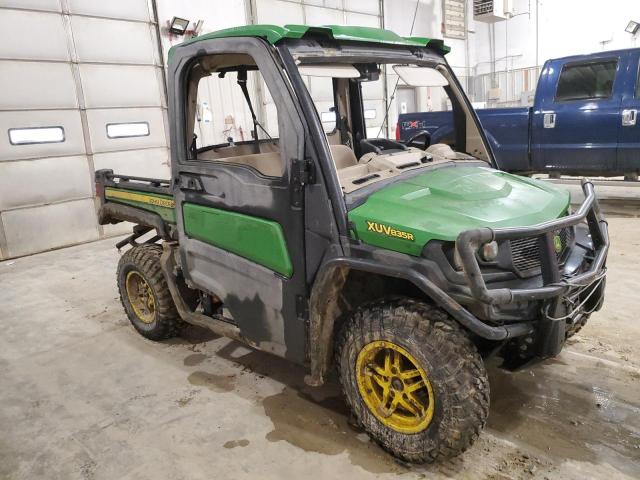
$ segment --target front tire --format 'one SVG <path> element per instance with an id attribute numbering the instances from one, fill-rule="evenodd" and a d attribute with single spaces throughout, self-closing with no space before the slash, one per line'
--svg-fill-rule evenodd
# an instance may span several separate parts
<path id="1" fill-rule="evenodd" d="M 143 336 L 151 340 L 157 341 L 175 337 L 178 333 L 183 324 L 177 312 L 161 267 L 160 258 L 162 247 L 156 244 L 143 244 L 132 248 L 123 254 L 118 264 L 117 273 L 117 281 L 121 302 L 133 327 Z"/>
<path id="2" fill-rule="evenodd" d="M 411 299 L 394 299 L 374 303 L 359 308 L 344 323 L 337 339 L 336 356 L 340 379 L 346 399 L 358 421 L 374 441 L 395 456 L 407 462 L 424 463 L 455 456 L 468 449 L 478 437 L 486 422 L 489 409 L 489 383 L 482 359 L 465 331 L 442 310 Z"/>

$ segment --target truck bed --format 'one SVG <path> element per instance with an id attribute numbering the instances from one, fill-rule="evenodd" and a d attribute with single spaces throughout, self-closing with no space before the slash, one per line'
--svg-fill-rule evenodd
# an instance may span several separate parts
<path id="1" fill-rule="evenodd" d="M 476 111 L 500 168 L 507 171 L 526 171 L 530 169 L 529 160 L 529 143 L 530 109 L 526 107 L 481 109 Z M 398 121 L 399 135 L 400 140 L 406 140 L 419 131 L 426 130 L 431 133 L 432 143 L 450 143 L 453 137 L 453 114 L 449 111 L 441 112 L 422 112 L 401 114 Z"/>
<path id="2" fill-rule="evenodd" d="M 161 238 L 170 238 L 172 229 L 170 225 L 176 223 L 175 204 L 171 191 L 171 184 L 169 180 L 130 176 L 114 174 L 113 170 L 98 170 L 96 174 L 96 195 L 100 202 L 98 221 L 101 225 L 118 223 L 124 221 L 129 221 L 141 225 L 156 229 Z"/>

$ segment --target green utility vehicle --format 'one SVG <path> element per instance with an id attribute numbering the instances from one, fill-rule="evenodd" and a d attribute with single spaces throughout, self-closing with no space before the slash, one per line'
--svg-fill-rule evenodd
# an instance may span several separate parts
<path id="1" fill-rule="evenodd" d="M 500 172 L 474 111 L 444 56 L 449 50 L 440 40 L 399 36 L 387 30 L 347 26 L 253 25 L 210 33 L 173 47 L 169 54 L 168 89 L 172 179 L 164 180 L 119 175 L 105 169 L 95 173 L 100 223 L 134 222 L 133 234 L 118 244 L 118 248 L 130 245 L 118 264 L 117 281 L 125 311 L 136 330 L 148 339 L 161 340 L 178 334 L 183 324 L 195 324 L 308 367 L 307 384 L 319 387 L 335 369 L 356 422 L 387 451 L 408 462 L 429 462 L 461 453 L 477 439 L 489 413 L 489 383 L 482 358 L 499 354 L 509 366 L 558 355 L 565 341 L 602 305 L 608 240 L 607 225 L 600 215 L 591 182 L 582 182 L 586 201 L 572 212 L 567 192 L 547 183 Z M 386 117 L 383 91 L 392 97 L 397 88 L 415 87 L 419 95 L 442 91 L 455 128 L 445 143 L 432 144 L 426 128 L 404 143 L 379 137 L 370 122 Z M 243 115 L 252 134 L 237 127 Z"/>

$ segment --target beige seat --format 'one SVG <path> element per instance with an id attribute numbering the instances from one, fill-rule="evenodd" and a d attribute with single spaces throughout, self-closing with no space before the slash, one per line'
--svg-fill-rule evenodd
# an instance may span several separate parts
<path id="1" fill-rule="evenodd" d="M 280 152 L 276 151 L 256 154 L 237 154 L 241 150 L 236 148 L 235 150 L 228 149 L 224 152 L 215 152 L 212 150 L 199 153 L 199 159 L 206 160 L 221 161 L 236 164 L 241 164 L 249 166 L 255 169 L 262 174 L 268 176 L 281 177 L 283 173 L 282 162 Z M 229 154 L 233 153 L 235 155 L 221 156 L 226 153 Z"/>
<path id="2" fill-rule="evenodd" d="M 441 143 L 430 145 L 425 152 L 429 153 L 438 158 L 455 160 L 457 158 L 457 154 L 448 144 Z"/>
<path id="3" fill-rule="evenodd" d="M 281 177 L 283 172 L 281 156 L 279 152 L 272 152 L 270 153 L 266 153 L 246 155 L 234 157 L 228 160 L 231 163 L 237 163 L 246 165 L 252 167 L 264 175 L 268 176 Z"/>
<path id="4" fill-rule="evenodd" d="M 222 148 L 215 151 L 211 150 L 199 153 L 199 158 L 205 160 L 214 160 L 250 166 L 264 175 L 280 177 L 283 173 L 281 157 L 279 151 L 275 151 L 256 154 L 242 154 L 252 146 L 249 145 Z M 357 165 L 357 159 L 352 149 L 344 145 L 330 145 L 330 149 L 337 169 L 339 170 Z M 260 148 L 264 148 L 262 144 Z"/>
<path id="5" fill-rule="evenodd" d="M 356 157 L 352 149 L 347 146 L 339 144 L 341 145 L 330 145 L 330 150 L 332 154 L 335 165 L 338 170 L 356 165 L 358 162 Z"/>

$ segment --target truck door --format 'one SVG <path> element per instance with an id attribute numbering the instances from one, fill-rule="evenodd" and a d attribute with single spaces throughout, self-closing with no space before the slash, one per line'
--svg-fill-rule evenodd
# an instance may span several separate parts
<path id="1" fill-rule="evenodd" d="M 541 83 L 546 80 L 543 92 L 536 97 L 540 99 L 540 104 L 536 105 L 533 121 L 534 141 L 534 166 L 536 170 L 580 173 L 585 172 L 606 172 L 615 169 L 620 106 L 620 77 L 617 73 L 619 66 L 619 57 L 609 55 L 591 57 L 587 60 L 573 61 L 562 64 L 555 62 L 548 63 L 542 73 Z M 550 84 L 550 79 L 558 79 L 554 86 Z M 560 68 L 559 75 L 552 70 Z"/>
<path id="2" fill-rule="evenodd" d="M 232 38 L 198 42 L 197 49 L 189 45 L 177 48 L 172 63 L 170 98 L 172 102 L 172 165 L 181 266 L 188 284 L 223 302 L 223 315 L 237 325 L 243 336 L 260 349 L 300 362 L 304 359 L 305 327 L 300 308 L 306 293 L 302 192 L 295 167 L 303 156 L 304 128 L 295 103 L 272 51 L 261 39 Z"/>
<path id="3" fill-rule="evenodd" d="M 617 172 L 627 175 L 636 175 L 640 170 L 640 120 L 637 118 L 640 113 L 640 69 L 639 71 L 640 50 L 636 50 L 629 53 L 625 76 L 626 80 L 625 83 L 619 120 L 618 152 L 617 157 Z"/>

